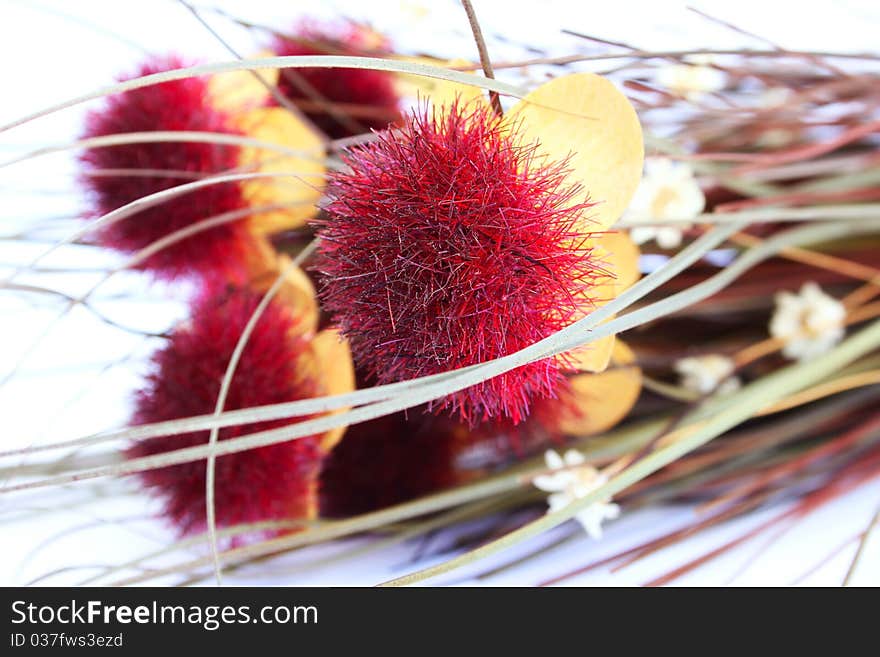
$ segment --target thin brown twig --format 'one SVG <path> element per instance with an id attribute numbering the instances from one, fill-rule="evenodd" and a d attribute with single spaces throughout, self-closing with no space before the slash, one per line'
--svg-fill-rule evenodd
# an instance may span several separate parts
<path id="1" fill-rule="evenodd" d="M 307 125 L 311 126 L 318 135 L 325 138 L 322 132 L 316 129 L 308 118 L 280 91 L 276 85 L 267 81 L 259 71 L 253 70 L 251 74 L 272 96 L 276 102 L 293 114 Z M 242 59 L 241 55 L 206 21 L 199 11 L 186 0 L 178 0 L 213 37 L 231 54 L 238 59 Z M 285 70 L 281 72 L 288 80 L 314 101 L 320 104 L 326 104 L 326 101 L 298 72 Z M 328 106 L 328 114 L 335 120 L 347 128 L 359 131 L 359 125 L 336 109 Z"/>
<path id="2" fill-rule="evenodd" d="M 565 28 L 560 30 L 561 33 L 592 41 L 601 44 L 618 47 L 637 52 L 638 48 L 625 42 L 605 38 L 574 31 Z"/>
<path id="3" fill-rule="evenodd" d="M 485 76 L 490 79 L 495 79 L 494 72 L 485 41 L 474 9 L 470 0 L 461 0 L 464 9 L 467 15 L 468 19 L 478 50 L 483 71 Z M 490 90 L 489 95 L 492 107 L 497 116 L 503 116 L 503 110 L 500 103 L 499 93 Z"/>
<path id="4" fill-rule="evenodd" d="M 577 54 L 495 63 L 494 69 L 518 68 L 535 65 L 561 65 L 584 62 L 631 58 L 636 59 L 681 59 L 691 55 L 736 55 L 746 57 L 791 58 L 829 57 L 850 60 L 880 61 L 880 53 L 853 53 L 826 51 L 785 50 L 781 51 L 762 49 L 727 49 L 695 48 L 682 50 L 639 50 L 624 52 L 605 53 L 593 55 Z M 567 34 L 593 40 L 592 37 L 568 30 Z M 456 70 L 473 70 L 476 66 L 450 67 Z"/>
<path id="5" fill-rule="evenodd" d="M 739 34 L 762 42 L 775 50 L 783 50 L 778 44 L 766 38 L 756 34 L 730 22 L 712 15 L 693 6 L 688 6 L 687 9 L 707 20 L 713 22 Z"/>

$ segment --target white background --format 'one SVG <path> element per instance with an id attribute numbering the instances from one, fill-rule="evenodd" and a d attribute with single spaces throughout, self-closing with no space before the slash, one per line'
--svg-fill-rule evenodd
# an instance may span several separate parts
<path id="1" fill-rule="evenodd" d="M 64 303 L 48 296 L 0 293 L 0 378 L 16 374 L 0 388 L 1 449 L 78 437 L 126 423 L 130 398 L 155 342 L 107 326 L 82 307 L 57 320 Z M 216 60 L 231 58 L 182 6 L 170 0 L 80 0 L 76 2 L 0 0 L 0 123 L 104 85 L 146 53 L 175 51 Z M 23 583 L 54 569 L 74 565 L 119 563 L 170 544 L 173 535 L 148 516 L 154 508 L 127 482 L 110 483 L 98 501 L 73 509 L 60 508 L 44 493 L 0 499 L 2 523 L 1 584 Z M 475 0 L 476 7 L 496 60 L 523 58 L 522 43 L 538 46 L 553 54 L 568 54 L 589 45 L 558 31 L 564 27 L 653 49 L 717 48 L 764 45 L 689 12 L 683 4 L 671 2 L 614 2 Z M 839 585 L 856 549 L 852 538 L 865 529 L 880 499 L 880 482 L 875 482 L 809 516 L 769 545 L 768 533 L 681 579 L 684 584 L 791 584 L 830 555 L 836 555 L 802 582 L 809 584 Z M 433 1 L 426 16 L 415 2 L 287 2 L 250 0 L 213 3 L 239 16 L 284 27 L 307 9 L 314 15 L 331 17 L 343 11 L 391 35 L 400 50 L 476 58 L 466 21 L 457 1 Z M 792 49 L 869 50 L 877 47 L 880 7 L 874 2 L 739 2 L 691 2 L 709 13 Z M 69 233 L 73 225 L 47 218 L 75 216 L 82 206 L 72 183 L 73 161 L 66 152 L 0 170 L 0 276 L 45 250 L 49 243 L 26 243 L 8 238 L 39 223 L 47 227 L 38 236 L 49 241 Z M 232 583 L 373 584 L 449 555 L 412 562 L 419 545 L 410 543 L 361 558 L 307 570 L 303 564 L 366 541 L 361 539 L 301 551 L 269 565 L 254 566 L 226 580 Z M 694 517 L 691 509 L 673 508 L 629 513 L 609 526 L 601 543 L 582 538 L 485 582 L 502 585 L 530 585 L 683 525 Z M 146 330 L 162 330 L 184 314 L 182 290 L 151 284 L 135 273 L 115 275 L 95 296 L 95 309 L 126 325 Z M 783 509 L 779 506 L 712 531 L 616 573 L 603 570 L 570 581 L 576 584 L 639 584 L 737 536 Z M 0 162 L 31 148 L 71 141 L 80 130 L 83 109 L 79 106 L 0 135 Z M 42 262 L 47 267 L 109 267 L 120 262 L 111 255 L 88 247 L 69 247 Z M 65 273 L 22 277 L 17 280 L 80 294 L 97 281 L 97 274 Z M 880 539 L 872 539 L 855 583 L 880 585 Z M 250 34 L 223 20 L 211 21 L 241 53 L 253 52 L 259 45 Z M 503 563 L 577 528 L 569 524 L 496 560 Z M 74 583 L 94 571 L 59 572 L 49 583 Z M 478 583 L 462 571 L 446 581 Z M 70 503 L 84 494 L 72 486 Z"/>

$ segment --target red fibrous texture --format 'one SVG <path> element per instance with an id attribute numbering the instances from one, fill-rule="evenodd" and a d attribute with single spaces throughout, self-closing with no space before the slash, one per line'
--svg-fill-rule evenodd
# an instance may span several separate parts
<path id="1" fill-rule="evenodd" d="M 592 255 L 581 227 L 586 206 L 573 201 L 579 190 L 565 183 L 565 163 L 550 163 L 537 156 L 534 146 L 518 145 L 516 133 L 501 125 L 488 109 L 452 106 L 441 119 L 421 110 L 400 130 L 381 133 L 376 141 L 353 150 L 344 158 L 351 170 L 330 175 L 326 220 L 320 222 L 321 252 L 317 268 L 325 275 L 321 294 L 324 305 L 351 341 L 355 362 L 376 382 L 385 383 L 443 372 L 507 355 L 545 338 L 591 309 L 590 289 L 602 272 Z M 508 417 L 516 424 L 526 417 L 532 398 L 553 397 L 562 379 L 559 360 L 545 358 L 438 400 L 433 408 L 450 409 L 471 425 L 489 418 Z"/>
<path id="2" fill-rule="evenodd" d="M 137 398 L 133 423 L 142 424 L 213 413 L 223 376 L 238 340 L 262 295 L 244 289 L 220 288 L 206 292 L 194 305 L 191 320 L 172 335 L 167 345 L 153 357 L 153 370 Z M 216 519 L 220 526 L 260 521 L 305 517 L 315 505 L 314 488 L 323 453 L 315 436 L 218 457 L 216 461 Z M 232 410 L 309 398 L 321 392 L 317 384 L 300 367 L 306 344 L 303 338 L 291 337 L 296 321 L 284 306 L 273 302 L 265 310 L 244 350 L 234 376 L 224 408 Z M 142 472 L 140 477 L 164 502 L 164 513 L 184 534 L 204 527 L 206 515 L 206 460 L 201 460 Z M 128 457 L 141 457 L 208 443 L 208 430 L 189 434 L 149 439 L 134 444 L 129 450 Z M 220 441 L 288 424 L 282 420 L 220 429 Z"/>
<path id="3" fill-rule="evenodd" d="M 93 200 L 92 216 L 100 216 L 147 195 L 190 182 L 205 175 L 223 172 L 238 166 L 239 147 L 195 142 L 152 142 L 93 148 L 85 151 L 81 158 L 86 170 L 81 179 Z M 228 115 L 211 107 L 205 78 L 190 78 L 142 88 L 109 97 L 103 107 L 87 114 L 85 138 L 135 132 L 172 131 L 196 131 L 242 134 L 233 128 Z M 246 204 L 237 183 L 225 183 L 203 187 L 139 212 L 99 230 L 99 239 L 104 245 L 126 253 L 133 253 L 174 232 L 214 216 L 244 208 Z M 141 266 L 167 278 L 192 272 L 215 271 L 236 272 L 243 262 L 251 239 L 244 218 L 205 230 L 165 248 L 147 259 Z M 183 67 L 187 64 L 176 56 L 152 59 L 140 67 L 135 77 Z"/>
<path id="4" fill-rule="evenodd" d="M 399 98 L 394 86 L 393 74 L 376 70 L 336 68 L 294 68 L 280 71 L 278 87 L 280 92 L 300 107 L 307 116 L 326 134 L 332 138 L 341 138 L 375 129 L 383 129 L 399 120 Z M 375 33 L 353 23 L 346 25 L 331 36 L 328 29 L 306 23 L 292 32 L 299 40 L 277 37 L 271 47 L 276 54 L 284 56 L 319 55 L 374 56 L 390 51 L 388 44 L 370 45 L 367 39 L 375 37 Z M 321 107 L 321 100 L 336 104 L 337 111 L 348 117 L 347 121 Z"/>
<path id="5" fill-rule="evenodd" d="M 407 413 L 398 413 L 348 427 L 345 437 L 326 458 L 320 480 L 321 516 L 334 517 L 354 515 L 380 509 L 465 482 L 474 477 L 539 451 L 549 445 L 562 442 L 562 437 L 548 433 L 540 423 L 530 420 L 515 426 L 509 421 L 487 422 L 473 429 L 444 415 L 427 414 L 412 410 Z"/>
<path id="6" fill-rule="evenodd" d="M 386 507 L 455 484 L 459 475 L 453 466 L 455 443 L 451 423 L 445 418 L 411 411 L 408 417 L 402 412 L 348 427 L 345 438 L 328 454 L 320 479 L 320 501 L 321 515 L 325 517 L 338 517 L 358 514 Z"/>

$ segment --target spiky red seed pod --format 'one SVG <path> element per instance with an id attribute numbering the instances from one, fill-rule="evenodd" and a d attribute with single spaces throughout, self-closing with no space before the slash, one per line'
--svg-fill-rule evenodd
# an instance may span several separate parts
<path id="1" fill-rule="evenodd" d="M 607 275 L 591 255 L 583 214 L 588 205 L 574 201 L 580 189 L 567 183 L 565 164 L 538 157 L 534 146 L 519 144 L 516 129 L 502 124 L 486 107 L 452 105 L 443 115 L 420 110 L 401 129 L 380 133 L 377 140 L 353 149 L 344 158 L 350 170 L 330 174 L 326 220 L 320 222 L 320 256 L 317 267 L 325 277 L 320 297 L 351 342 L 355 361 L 375 382 L 388 383 L 446 371 L 510 354 L 552 334 L 591 309 L 590 289 L 598 276 Z M 502 415 L 522 422 L 533 398 L 553 397 L 562 379 L 559 359 L 543 359 L 451 395 L 433 405 L 452 410 L 470 424 Z"/>
<path id="2" fill-rule="evenodd" d="M 296 104 L 326 134 L 332 138 L 341 138 L 375 129 L 383 129 L 400 119 L 399 95 L 395 89 L 393 74 L 377 70 L 336 68 L 298 68 L 280 72 L 278 90 Z M 277 54 L 283 56 L 321 55 L 374 56 L 391 52 L 390 44 L 371 30 L 355 23 L 348 23 L 334 29 L 311 22 L 304 22 L 291 31 L 296 40 L 277 36 L 270 47 Z M 337 104 L 338 111 L 347 116 L 350 121 L 342 121 L 317 103 L 308 92 L 309 88 L 325 100 Z M 307 84 L 305 88 L 296 81 L 297 76 Z"/>
<path id="3" fill-rule="evenodd" d="M 99 216 L 140 198 L 193 180 L 207 174 L 214 174 L 238 167 L 239 148 L 235 146 L 189 142 L 151 142 L 87 149 L 81 157 L 87 172 L 80 179 L 94 201 L 91 216 Z M 233 126 L 229 115 L 211 106 L 206 78 L 189 78 L 133 90 L 107 98 L 103 107 L 87 114 L 84 138 L 135 132 L 170 131 L 197 131 L 242 134 Z M 247 207 L 238 184 L 228 183 L 207 186 L 141 211 L 135 215 L 112 224 L 99 231 L 100 243 L 125 253 L 133 253 L 174 232 L 206 218 Z M 223 271 L 236 274 L 246 259 L 252 240 L 244 219 L 209 228 L 164 249 L 142 262 L 141 266 L 167 278 L 193 271 Z M 126 79 L 183 67 L 188 63 L 174 55 L 149 59 Z M 88 175 L 98 170 L 141 170 L 117 175 Z"/>
<path id="4" fill-rule="evenodd" d="M 489 422 L 470 428 L 444 414 L 427 414 L 414 409 L 406 413 L 397 413 L 349 427 L 345 439 L 334 448 L 324 462 L 320 480 L 320 509 L 323 517 L 350 516 L 383 508 L 462 483 L 516 460 L 533 454 L 549 445 L 563 442 L 563 436 L 549 432 L 532 414 L 528 421 L 515 426 L 508 420 Z"/>
<path id="5" fill-rule="evenodd" d="M 153 359 L 153 369 L 144 388 L 137 396 L 133 423 L 142 424 L 213 413 L 221 383 L 237 341 L 262 296 L 245 288 L 209 286 L 195 302 L 190 321 L 177 330 Z M 307 517 L 315 511 L 315 484 L 323 454 L 319 436 L 314 436 L 218 457 L 216 461 L 216 519 L 220 527 L 260 521 Z M 297 320 L 283 303 L 271 302 L 260 319 L 241 356 L 224 408 L 231 410 L 308 398 L 322 392 L 310 375 L 311 368 L 301 367 L 308 342 L 297 330 Z M 139 478 L 162 499 L 164 515 L 184 534 L 203 528 L 206 520 L 206 460 L 201 460 L 142 472 Z M 208 430 L 188 434 L 148 439 L 134 444 L 128 451 L 128 457 L 146 456 L 208 442 Z M 220 429 L 220 441 L 290 423 L 280 420 Z"/>

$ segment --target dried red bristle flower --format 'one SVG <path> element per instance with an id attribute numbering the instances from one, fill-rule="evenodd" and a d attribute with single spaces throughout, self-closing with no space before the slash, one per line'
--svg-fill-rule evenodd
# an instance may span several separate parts
<path id="1" fill-rule="evenodd" d="M 100 216 L 142 197 L 209 175 L 233 169 L 239 165 L 239 148 L 231 145 L 175 141 L 138 143 L 88 149 L 80 158 L 87 169 L 81 179 L 93 198 L 92 216 Z M 108 97 L 103 107 L 87 114 L 84 138 L 135 132 L 170 131 L 192 131 L 240 134 L 227 113 L 220 111 L 210 103 L 207 78 L 196 77 L 168 82 L 129 91 Z M 247 207 L 238 183 L 226 183 L 207 186 L 172 199 L 111 224 L 99 231 L 99 239 L 106 246 L 128 253 L 133 253 L 174 232 L 202 220 Z M 243 216 L 242 221 L 234 221 L 210 228 L 169 246 L 148 258 L 141 266 L 168 278 L 191 271 L 236 271 L 247 256 L 252 239 Z M 178 56 L 154 57 L 141 65 L 131 78 L 183 67 L 188 64 Z"/>
<path id="2" fill-rule="evenodd" d="M 452 466 L 455 446 L 451 431 L 452 423 L 445 417 L 424 414 L 415 409 L 405 413 L 396 413 L 349 427 L 345 439 L 334 448 L 325 460 L 320 478 L 320 512 L 322 517 L 339 517 L 359 514 L 386 507 L 433 491 L 451 486 L 456 483 L 457 475 Z"/>
<path id="3" fill-rule="evenodd" d="M 146 387 L 137 396 L 133 423 L 142 424 L 213 413 L 228 362 L 245 326 L 263 296 L 249 289 L 213 285 L 201 292 L 192 309 L 192 318 L 173 333 L 165 347 L 156 353 Z M 316 480 L 324 452 L 319 435 L 221 456 L 216 459 L 216 515 L 218 526 L 228 526 L 259 521 L 309 517 L 314 514 Z M 314 378 L 314 364 L 309 361 L 309 341 L 299 330 L 298 319 L 283 303 L 272 301 L 259 320 L 240 358 L 224 408 L 230 410 L 303 399 L 325 392 Z M 155 491 L 163 501 L 164 513 L 184 534 L 203 528 L 206 520 L 206 460 L 202 460 L 145 471 L 140 476 L 144 484 Z M 208 430 L 188 434 L 148 439 L 134 444 L 128 451 L 128 457 L 146 456 L 208 442 Z M 289 419 L 221 428 L 220 441 L 291 423 Z"/>
<path id="4" fill-rule="evenodd" d="M 278 83 L 279 91 L 293 102 L 326 134 L 332 138 L 342 138 L 376 129 L 382 129 L 400 120 L 399 97 L 394 84 L 394 75 L 387 72 L 365 69 L 331 68 L 298 68 L 281 70 Z M 306 21 L 289 33 L 294 38 L 276 37 L 269 49 L 281 56 L 327 55 L 362 56 L 375 56 L 391 53 L 391 47 L 387 40 L 365 26 L 350 22 L 336 29 Z M 326 101 L 334 104 L 337 114 L 327 110 Z"/>
<path id="5" fill-rule="evenodd" d="M 344 440 L 336 446 L 324 462 L 320 480 L 320 509 L 323 517 L 350 516 L 383 508 L 463 483 L 513 461 L 535 453 L 548 445 L 563 442 L 563 436 L 549 432 L 533 415 L 525 422 L 514 426 L 509 420 L 491 421 L 472 428 L 454 420 L 446 414 L 425 414 L 418 408 L 350 426 Z"/>
<path id="6" fill-rule="evenodd" d="M 520 143 L 516 126 L 503 124 L 483 105 L 462 106 L 457 102 L 440 114 L 421 109 L 400 129 L 379 133 L 375 141 L 355 148 L 343 157 L 350 170 L 330 174 L 326 220 L 321 221 L 319 270 L 324 276 L 321 299 L 351 342 L 355 361 L 377 383 L 387 383 L 451 370 L 510 354 L 554 333 L 593 308 L 590 291 L 596 277 L 608 275 L 593 258 L 583 214 L 589 204 L 577 202 L 581 189 L 566 182 L 566 162 L 552 162 L 537 155 L 535 146 Z M 453 411 L 470 424 L 505 415 L 516 424 L 526 418 L 532 398 L 553 397 L 562 379 L 560 358 L 535 362 L 441 399 L 432 406 Z"/>

